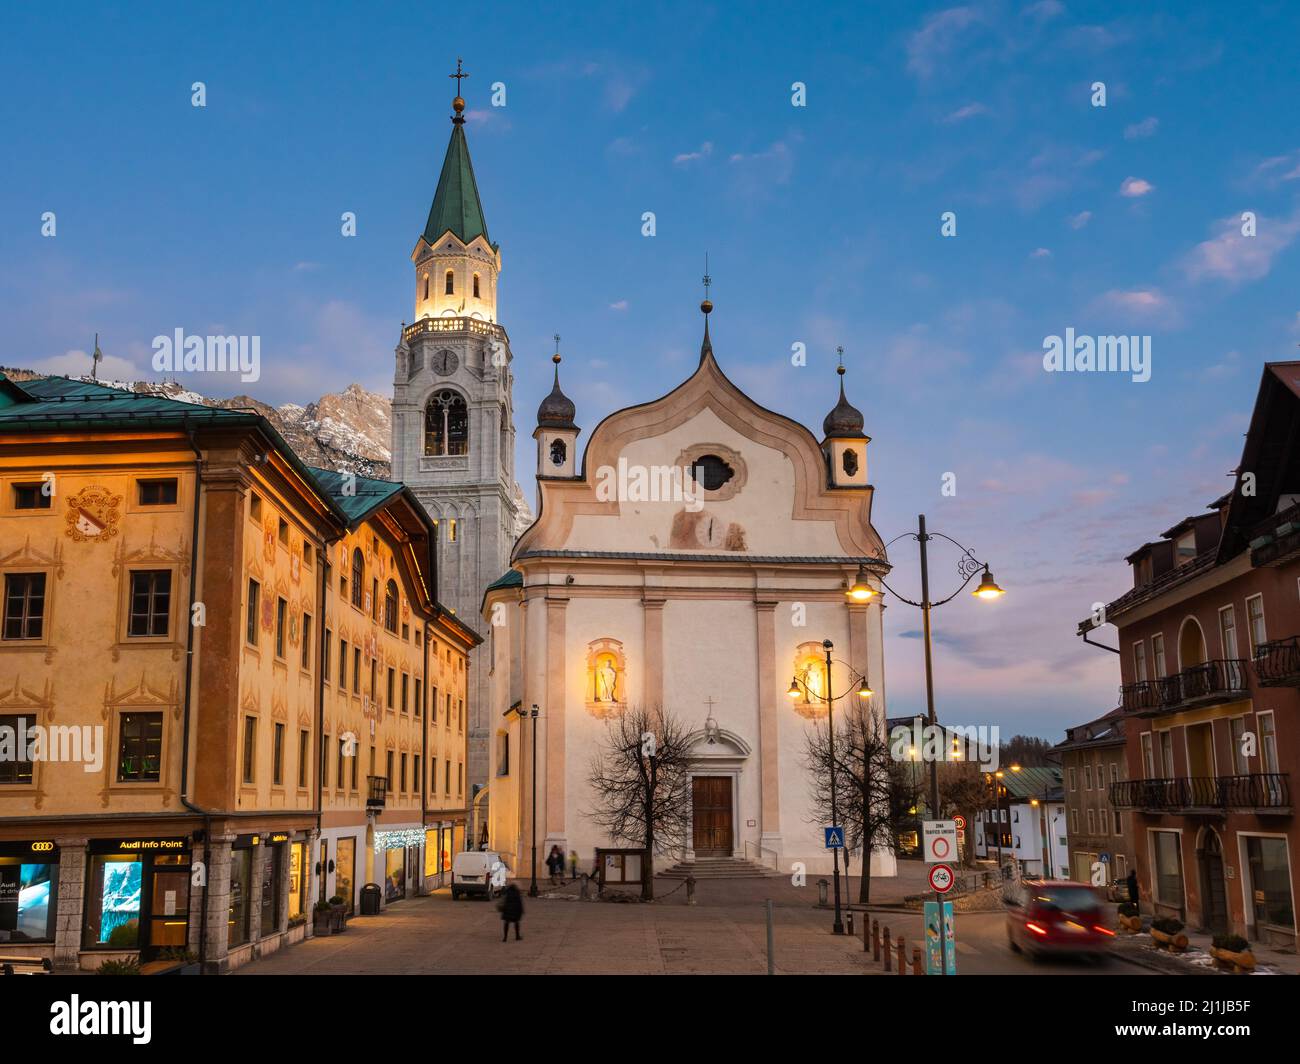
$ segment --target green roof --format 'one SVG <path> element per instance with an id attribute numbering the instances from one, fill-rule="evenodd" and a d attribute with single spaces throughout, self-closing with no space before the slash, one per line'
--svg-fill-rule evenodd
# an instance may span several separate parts
<path id="1" fill-rule="evenodd" d="M 347 517 L 350 527 L 355 527 L 371 513 L 390 499 L 405 489 L 402 483 L 338 472 L 317 467 L 307 466 L 315 479 Z"/>
<path id="2" fill-rule="evenodd" d="M 1041 797 L 1047 792 L 1061 786 L 1061 772 L 1059 768 L 1048 766 L 1024 766 L 1018 771 L 1013 771 L 1004 764 L 1001 782 L 1012 796 L 1024 798 Z"/>
<path id="3" fill-rule="evenodd" d="M 523 577 L 521 572 L 515 569 L 511 569 L 494 581 L 487 587 L 486 591 L 490 591 L 503 588 L 523 586 Z"/>
<path id="4" fill-rule="evenodd" d="M 425 240 L 432 246 L 449 230 L 466 245 L 479 236 L 489 239 L 462 123 L 454 126 L 424 233 Z"/>

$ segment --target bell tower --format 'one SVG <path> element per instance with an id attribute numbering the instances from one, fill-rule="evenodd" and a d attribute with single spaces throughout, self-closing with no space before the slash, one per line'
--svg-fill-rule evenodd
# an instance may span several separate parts
<path id="1" fill-rule="evenodd" d="M 403 325 L 396 349 L 392 425 L 392 478 L 407 484 L 435 522 L 439 600 L 482 636 L 479 605 L 485 588 L 507 570 L 514 541 L 532 519 L 514 476 L 515 439 L 510 339 L 498 319 L 497 285 L 502 263 L 499 245 L 490 240 L 465 133 L 465 101 L 459 92 L 460 80 L 468 76 L 457 63 L 457 94 L 452 103 L 452 130 L 426 222 L 411 254 L 415 277 L 413 323 Z M 487 781 L 490 722 L 485 648 L 471 653 L 468 693 L 469 715 L 467 797 Z"/>

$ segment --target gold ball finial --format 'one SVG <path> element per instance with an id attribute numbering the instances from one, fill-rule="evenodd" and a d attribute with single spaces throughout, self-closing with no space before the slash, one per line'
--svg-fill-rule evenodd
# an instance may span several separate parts
<path id="1" fill-rule="evenodd" d="M 558 365 L 562 361 L 561 356 L 558 352 L 552 356 L 552 360 L 554 364 Z"/>
<path id="2" fill-rule="evenodd" d="M 707 316 L 713 310 L 713 305 L 711 301 L 706 299 L 701 302 L 700 307 L 701 311 Z"/>
<path id="3" fill-rule="evenodd" d="M 466 105 L 464 99 L 458 95 L 454 99 L 452 104 L 453 108 L 458 114 L 463 112 Z"/>

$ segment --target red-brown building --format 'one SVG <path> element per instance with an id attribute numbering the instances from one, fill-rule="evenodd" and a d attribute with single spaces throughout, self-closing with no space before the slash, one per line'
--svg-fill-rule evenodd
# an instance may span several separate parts
<path id="1" fill-rule="evenodd" d="M 1295 942 L 1296 875 L 1300 868 L 1300 828 L 1294 816 L 1292 782 L 1300 773 L 1300 450 L 1300 361 L 1266 365 L 1233 491 L 1211 504 L 1210 512 L 1188 518 L 1130 554 L 1134 588 L 1107 606 L 1104 620 L 1118 628 L 1128 779 L 1109 784 L 1112 805 L 1131 814 L 1133 844 L 1143 906 L 1154 912 L 1179 916 L 1192 928 L 1232 931 L 1264 942 Z M 1098 627 L 1096 617 L 1080 624 L 1081 634 Z"/>

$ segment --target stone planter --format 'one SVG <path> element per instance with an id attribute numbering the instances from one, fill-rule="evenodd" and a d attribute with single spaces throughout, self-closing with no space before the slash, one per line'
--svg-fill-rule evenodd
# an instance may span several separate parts
<path id="1" fill-rule="evenodd" d="M 331 905 L 330 915 L 332 933 L 337 934 L 341 934 L 346 930 L 347 920 L 347 910 L 345 905 L 341 904 Z"/>
<path id="2" fill-rule="evenodd" d="M 332 930 L 334 919 L 334 915 L 332 911 L 323 911 L 313 911 L 313 930 L 315 936 L 328 936 Z"/>
<path id="3" fill-rule="evenodd" d="M 1237 952 L 1211 947 L 1209 951 L 1214 958 L 1218 967 L 1239 974 L 1249 974 L 1254 971 L 1256 964 L 1253 954 L 1249 949 Z"/>
<path id="4" fill-rule="evenodd" d="M 1149 931 L 1151 937 L 1156 946 L 1174 953 L 1181 953 L 1186 950 L 1189 942 L 1187 935 L 1182 932 L 1171 935 L 1153 928 Z"/>

